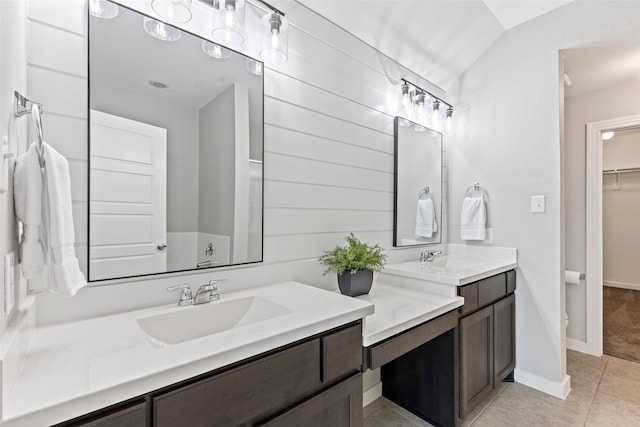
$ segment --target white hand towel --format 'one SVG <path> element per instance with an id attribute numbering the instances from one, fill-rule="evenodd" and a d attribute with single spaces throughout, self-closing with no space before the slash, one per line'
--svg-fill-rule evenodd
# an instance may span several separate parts
<path id="1" fill-rule="evenodd" d="M 14 171 L 14 199 L 17 218 L 23 223 L 24 229 L 20 245 L 21 257 L 21 267 L 25 278 L 34 278 L 39 276 L 45 264 L 46 237 L 42 222 L 42 202 L 43 194 L 42 187 L 43 177 L 39 162 L 39 158 L 35 144 L 32 144 L 26 152 L 17 158 Z"/>
<path id="2" fill-rule="evenodd" d="M 416 212 L 416 220 L 415 233 L 416 237 L 420 237 L 431 238 L 434 232 L 437 232 L 437 224 L 433 200 L 429 199 L 418 200 Z"/>
<path id="3" fill-rule="evenodd" d="M 69 168 L 67 159 L 46 143 L 42 143 L 44 147 L 45 171 L 45 218 L 44 223 L 48 229 L 49 243 L 49 258 L 51 271 L 50 278 L 52 291 L 68 296 L 74 296 L 79 289 L 86 285 L 86 280 L 80 270 L 74 247 L 75 239 L 72 212 L 72 204 Z"/>
<path id="4" fill-rule="evenodd" d="M 484 240 L 486 236 L 486 207 L 483 197 L 465 197 L 462 208 L 461 215 L 461 240 Z"/>

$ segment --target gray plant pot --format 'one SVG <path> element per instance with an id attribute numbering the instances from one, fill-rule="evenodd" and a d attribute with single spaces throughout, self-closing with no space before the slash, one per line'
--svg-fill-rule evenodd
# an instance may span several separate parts
<path id="1" fill-rule="evenodd" d="M 353 274 L 347 272 L 338 275 L 338 280 L 339 288 L 342 294 L 353 297 L 361 295 L 368 294 L 372 286 L 373 276 L 373 271 L 367 270 L 360 270 Z"/>

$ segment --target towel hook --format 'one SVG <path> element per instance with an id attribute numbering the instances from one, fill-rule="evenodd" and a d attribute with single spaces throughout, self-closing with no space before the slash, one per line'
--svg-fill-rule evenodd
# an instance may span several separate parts
<path id="1" fill-rule="evenodd" d="M 474 192 L 479 191 L 481 192 L 481 195 L 485 202 L 488 197 L 488 193 L 485 189 L 481 187 L 479 182 L 474 182 L 474 184 L 470 186 L 466 189 L 465 194 L 467 196 L 472 196 Z"/>
<path id="2" fill-rule="evenodd" d="M 36 132 L 36 147 L 38 154 L 41 168 L 45 168 L 44 151 L 43 144 L 44 140 L 43 135 L 43 130 L 41 116 L 43 112 L 43 108 L 42 104 L 31 100 L 24 96 L 19 91 L 14 91 L 14 115 L 17 117 L 21 117 L 27 114 L 31 114 L 32 121 Z"/>

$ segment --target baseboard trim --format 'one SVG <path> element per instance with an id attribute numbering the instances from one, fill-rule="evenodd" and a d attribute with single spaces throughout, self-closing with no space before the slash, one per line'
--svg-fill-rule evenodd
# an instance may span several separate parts
<path id="1" fill-rule="evenodd" d="M 566 398 L 571 390 L 570 375 L 565 375 L 564 379 L 560 382 L 555 382 L 532 373 L 525 371 L 516 368 L 514 372 L 515 381 L 563 400 Z"/>
<path id="2" fill-rule="evenodd" d="M 613 282 L 603 281 L 603 286 L 618 288 L 625 289 L 640 291 L 640 285 L 638 284 L 627 283 Z"/>
<path id="3" fill-rule="evenodd" d="M 363 395 L 363 407 L 367 406 L 368 405 L 377 399 L 382 396 L 382 383 L 380 382 L 364 392 Z"/>
<path id="4" fill-rule="evenodd" d="M 593 354 L 590 350 L 588 343 L 580 340 L 570 338 L 566 338 L 566 345 L 567 349 L 568 349 L 588 354 Z"/>

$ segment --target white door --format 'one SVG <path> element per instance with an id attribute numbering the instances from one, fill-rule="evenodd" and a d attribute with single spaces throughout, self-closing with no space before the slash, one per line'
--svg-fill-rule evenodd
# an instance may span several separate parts
<path id="1" fill-rule="evenodd" d="M 166 253 L 166 129 L 97 111 L 91 109 L 90 188 L 90 280 L 96 280 L 161 272 L 166 271 L 167 258 Z"/>

